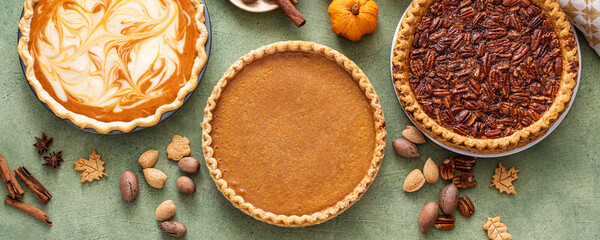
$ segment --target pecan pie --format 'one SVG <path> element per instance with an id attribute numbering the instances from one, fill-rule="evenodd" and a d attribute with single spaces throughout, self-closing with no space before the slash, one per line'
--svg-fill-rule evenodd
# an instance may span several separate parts
<path id="1" fill-rule="evenodd" d="M 415 0 L 410 7 L 402 20 L 393 52 L 393 73 L 395 86 L 401 102 L 409 116 L 424 132 L 446 145 L 460 149 L 482 154 L 501 153 L 523 146 L 543 136 L 567 108 L 575 87 L 578 68 L 577 46 L 569 22 L 555 0 Z"/>
<path id="2" fill-rule="evenodd" d="M 203 123 L 203 150 L 207 165 L 218 188 L 233 205 L 257 219 L 281 226 L 303 226 L 321 223 L 343 212 L 361 197 L 376 176 L 384 153 L 386 132 L 384 119 L 377 95 L 363 72 L 350 60 L 338 52 L 319 44 L 308 42 L 279 42 L 253 51 L 233 64 L 218 83 L 208 100 Z"/>
<path id="3" fill-rule="evenodd" d="M 139 126 L 146 127 L 156 125 L 164 113 L 178 108 L 183 104 L 184 98 L 196 88 L 198 75 L 208 59 L 204 48 L 209 35 L 204 24 L 204 7 L 199 0 L 180 0 L 174 1 L 142 0 L 26 0 L 24 14 L 19 25 L 22 35 L 18 47 L 20 55 L 27 69 L 25 75 L 40 100 L 47 105 L 58 117 L 69 120 L 81 128 L 91 128 L 103 134 L 115 130 L 127 132 Z"/>

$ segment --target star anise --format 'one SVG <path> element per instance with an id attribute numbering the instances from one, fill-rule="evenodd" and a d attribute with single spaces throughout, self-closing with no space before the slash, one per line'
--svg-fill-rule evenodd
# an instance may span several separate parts
<path id="1" fill-rule="evenodd" d="M 42 137 L 41 138 L 35 137 L 35 138 L 37 141 L 38 142 L 32 145 L 37 148 L 38 155 L 40 155 L 45 152 L 49 150 L 48 149 L 53 140 L 53 138 L 52 137 L 48 139 L 46 137 L 45 133 L 42 133 Z"/>
<path id="2" fill-rule="evenodd" d="M 60 151 L 57 153 L 53 151 L 49 156 L 43 156 L 43 158 L 46 162 L 47 163 L 42 164 L 47 167 L 52 167 L 55 171 L 56 169 L 56 168 L 60 166 L 60 165 L 63 160 L 61 154 L 62 156 L 62 151 Z"/>

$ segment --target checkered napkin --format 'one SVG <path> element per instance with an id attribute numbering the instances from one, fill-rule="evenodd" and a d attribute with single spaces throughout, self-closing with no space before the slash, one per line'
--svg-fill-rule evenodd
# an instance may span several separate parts
<path id="1" fill-rule="evenodd" d="M 591 47 L 600 55 L 600 0 L 558 0 L 563 10 L 575 26 L 581 31 L 582 31 Z"/>

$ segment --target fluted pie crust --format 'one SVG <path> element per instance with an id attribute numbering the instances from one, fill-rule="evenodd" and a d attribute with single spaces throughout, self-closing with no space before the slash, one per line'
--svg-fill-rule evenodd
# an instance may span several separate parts
<path id="1" fill-rule="evenodd" d="M 438 0 L 414 0 L 405 14 L 398 31 L 397 40 L 394 44 L 392 64 L 395 70 L 393 74 L 395 88 L 401 103 L 407 114 L 420 129 L 444 145 L 478 154 L 494 154 L 507 152 L 526 145 L 543 136 L 566 110 L 573 94 L 573 90 L 576 85 L 579 64 L 577 46 L 571 30 L 571 26 L 566 16 L 560 7 L 559 3 L 554 0 L 531 0 L 531 2 L 541 8 L 543 14 L 553 23 L 558 37 L 563 58 L 563 71 L 558 91 L 549 109 L 536 121 L 510 135 L 498 138 L 476 138 L 459 134 L 440 125 L 426 113 L 418 102 L 409 82 L 410 73 L 409 60 L 415 33 L 423 16 L 428 12 L 430 6 Z"/>
<path id="2" fill-rule="evenodd" d="M 154 114 L 145 117 L 134 119 L 130 121 L 111 121 L 109 122 L 101 121 L 67 109 L 47 92 L 37 78 L 34 69 L 34 58 L 29 50 L 29 45 L 32 20 L 34 16 L 34 6 L 39 0 L 27 0 L 24 4 L 24 14 L 19 23 L 19 28 L 22 35 L 18 44 L 18 51 L 24 64 L 27 69 L 25 73 L 27 79 L 29 83 L 34 90 L 39 100 L 48 106 L 54 114 L 63 119 L 67 119 L 77 126 L 83 129 L 88 128 L 93 129 L 99 133 L 105 134 L 114 131 L 129 132 L 137 127 L 148 127 L 156 125 L 160 120 L 163 114 L 170 111 L 178 109 L 183 103 L 187 95 L 195 90 L 198 83 L 198 76 L 205 65 L 207 60 L 207 54 L 205 50 L 205 45 L 208 38 L 208 32 L 204 24 L 205 20 L 204 15 L 204 6 L 200 0 L 188 0 L 192 3 L 196 13 L 192 20 L 195 21 L 199 35 L 194 47 L 197 51 L 197 55 L 194 60 L 189 79 L 179 90 L 174 101 L 163 105 L 157 108 Z"/>
<path id="3" fill-rule="evenodd" d="M 259 220 L 272 224 L 281 226 L 294 227 L 306 226 L 320 223 L 328 220 L 336 216 L 348 208 L 360 198 L 375 178 L 384 155 L 386 131 L 384 118 L 378 97 L 365 74 L 348 58 L 331 48 L 311 42 L 295 41 L 275 43 L 252 51 L 235 62 L 219 81 L 208 99 L 203 122 L 202 143 L 205 160 L 210 173 L 218 188 L 231 203 L 245 213 Z M 222 96 L 227 93 L 226 88 L 230 87 L 245 67 L 267 57 L 280 53 L 289 54 L 306 53 L 313 54 L 332 61 L 334 65 L 341 67 L 341 71 L 347 72 L 350 80 L 354 80 L 360 90 L 359 96 L 364 95 L 364 105 L 372 114 L 374 132 L 374 149 L 370 163 L 365 163 L 367 171 L 361 174 L 362 178 L 355 179 L 359 184 L 352 188 L 351 192 L 346 192 L 344 198 L 336 203 L 318 211 L 307 214 L 291 215 L 273 213 L 254 206 L 233 189 L 239 182 L 233 184 L 222 176 L 229 173 L 223 171 L 221 164 L 226 159 L 215 159 L 216 151 L 223 151 L 224 147 L 213 146 L 216 140 L 214 134 L 216 125 L 216 119 L 226 117 L 222 115 L 216 115 L 223 100 Z M 268 149 L 265 151 L 278 151 L 281 149 Z M 320 170 L 327 165 L 320 165 Z M 314 111 L 320 112 L 318 106 Z M 267 119 L 256 119 L 256 121 L 262 121 Z M 256 149 L 261 149 L 261 146 L 255 146 Z M 288 198 L 283 198 L 283 201 L 288 201 Z M 246 156 L 239 156 L 245 160 Z M 305 131 L 302 127 L 297 129 Z M 257 94 L 253 92 L 247 94 Z"/>

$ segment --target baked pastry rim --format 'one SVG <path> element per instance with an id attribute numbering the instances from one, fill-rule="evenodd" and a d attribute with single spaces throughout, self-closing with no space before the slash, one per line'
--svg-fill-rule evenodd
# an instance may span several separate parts
<path id="1" fill-rule="evenodd" d="M 59 118 L 69 120 L 75 125 L 83 129 L 88 128 L 94 129 L 98 133 L 106 134 L 112 131 L 120 131 L 126 133 L 131 131 L 137 127 L 150 127 L 159 123 L 164 113 L 176 110 L 182 106 L 187 95 L 193 92 L 196 88 L 198 84 L 198 78 L 200 73 L 206 64 L 208 57 L 205 49 L 205 45 L 208 39 L 208 31 L 205 26 L 204 7 L 200 0 L 190 0 L 195 7 L 196 11 L 195 20 L 199 32 L 199 36 L 196 42 L 196 49 L 198 53 L 194 61 L 190 78 L 184 86 L 180 88 L 174 101 L 170 103 L 160 106 L 153 115 L 125 122 L 121 121 L 104 122 L 66 109 L 63 105 L 54 99 L 43 87 L 35 75 L 34 68 L 34 58 L 29 51 L 29 39 L 32 19 L 34 15 L 34 5 L 40 0 L 25 0 L 23 12 L 23 16 L 19 22 L 19 29 L 22 35 L 18 43 L 18 52 L 22 61 L 26 68 L 25 75 L 28 82 L 41 102 L 47 105 L 50 110 Z"/>
<path id="2" fill-rule="evenodd" d="M 274 225 L 292 227 L 306 226 L 321 223 L 334 217 L 346 210 L 363 195 L 375 178 L 384 155 L 386 133 L 385 122 L 379 99 L 367 77 L 355 63 L 340 53 L 328 47 L 313 42 L 295 41 L 286 41 L 271 44 L 252 51 L 235 62 L 225 73 L 216 85 L 212 93 L 207 100 L 207 105 L 204 111 L 205 115 L 202 124 L 202 145 L 205 160 L 211 176 L 217 187 L 222 193 L 236 208 L 257 219 Z M 257 208 L 247 202 L 232 189 L 228 185 L 217 165 L 217 160 L 213 158 L 214 150 L 211 145 L 213 139 L 210 135 L 212 127 L 210 122 L 213 118 L 213 112 L 222 93 L 229 81 L 233 80 L 240 71 L 247 65 L 255 61 L 274 54 L 284 52 L 300 52 L 313 53 L 333 61 L 349 72 L 369 101 L 373 114 L 375 133 L 375 147 L 371 163 L 366 175 L 351 193 L 347 194 L 344 199 L 325 209 L 308 215 L 297 216 L 279 215 Z"/>
<path id="3" fill-rule="evenodd" d="M 579 62 L 577 44 L 573 35 L 570 24 L 565 14 L 560 7 L 559 3 L 554 0 L 532 0 L 532 3 L 540 7 L 547 18 L 555 24 L 555 29 L 560 42 L 560 46 L 563 56 L 563 73 L 558 91 L 549 109 L 539 119 L 528 126 L 506 137 L 492 139 L 474 138 L 458 134 L 440 125 L 428 116 L 417 101 L 408 81 L 409 77 L 409 68 L 408 63 L 415 31 L 420 23 L 422 16 L 426 14 L 430 6 L 438 0 L 414 0 L 406 11 L 399 28 L 396 42 L 394 44 L 392 62 L 392 69 L 396 68 L 400 71 L 393 72 L 394 84 L 398 97 L 406 113 L 419 128 L 429 136 L 447 146 L 479 154 L 496 154 L 510 151 L 528 144 L 542 137 L 568 108 L 577 80 Z"/>

